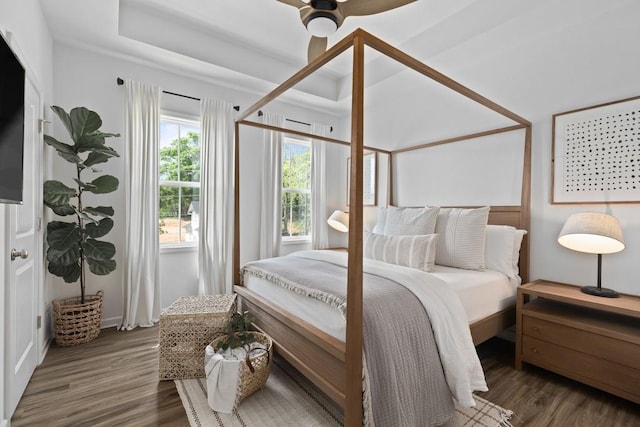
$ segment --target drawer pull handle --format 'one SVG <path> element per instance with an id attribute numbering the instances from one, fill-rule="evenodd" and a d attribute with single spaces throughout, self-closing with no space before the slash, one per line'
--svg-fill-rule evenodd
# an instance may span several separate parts
<path id="1" fill-rule="evenodd" d="M 538 350 L 535 348 L 533 348 L 532 351 L 534 353 L 538 353 Z"/>
<path id="2" fill-rule="evenodd" d="M 539 332 L 539 328 L 537 327 L 533 327 L 533 331 L 535 332 Z"/>

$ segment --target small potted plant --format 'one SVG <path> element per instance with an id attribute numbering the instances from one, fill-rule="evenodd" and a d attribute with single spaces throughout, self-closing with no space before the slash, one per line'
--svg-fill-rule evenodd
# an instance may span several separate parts
<path id="1" fill-rule="evenodd" d="M 80 283 L 80 297 L 53 301 L 57 345 L 65 346 L 74 345 L 94 340 L 99 335 L 102 312 L 102 291 L 90 296 L 85 295 L 86 267 L 95 275 L 107 275 L 116 269 L 115 246 L 110 242 L 99 240 L 113 228 L 114 209 L 109 206 L 87 206 L 83 200 L 83 193 L 88 192 L 98 195 L 110 193 L 118 189 L 119 181 L 115 176 L 103 175 L 88 180 L 84 177 L 87 172 L 93 174 L 101 172 L 95 166 L 106 162 L 113 157 L 120 157 L 114 149 L 105 145 L 106 138 L 119 136 L 119 134 L 105 133 L 99 130 L 102 124 L 100 115 L 84 107 L 73 108 L 69 113 L 57 106 L 50 107 L 62 122 L 74 144 L 61 142 L 49 135 L 44 136 L 45 143 L 55 149 L 59 156 L 74 166 L 74 179 L 76 186 L 72 188 L 57 180 L 49 180 L 44 183 L 43 201 L 56 215 L 72 218 L 68 221 L 54 220 L 47 224 L 47 259 L 48 271 L 69 283 Z"/>

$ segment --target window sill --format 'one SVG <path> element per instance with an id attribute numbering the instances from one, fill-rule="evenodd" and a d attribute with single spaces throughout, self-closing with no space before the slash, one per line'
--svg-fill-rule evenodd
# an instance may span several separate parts
<path id="1" fill-rule="evenodd" d="M 282 239 L 281 241 L 281 245 L 285 246 L 292 245 L 296 245 L 311 244 L 311 238 L 307 237 L 302 237 L 300 238 L 292 238 Z"/>
<path id="2" fill-rule="evenodd" d="M 199 247 L 197 243 L 196 244 L 190 243 L 184 243 L 180 244 L 170 244 L 160 245 L 159 250 L 160 254 L 170 253 L 185 252 L 197 252 Z"/>

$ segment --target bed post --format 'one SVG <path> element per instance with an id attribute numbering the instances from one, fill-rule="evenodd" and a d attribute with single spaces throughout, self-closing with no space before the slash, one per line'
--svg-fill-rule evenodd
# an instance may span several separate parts
<path id="1" fill-rule="evenodd" d="M 360 30 L 356 30 L 354 39 L 352 99 L 351 142 L 350 195 L 348 262 L 347 305 L 346 322 L 346 346 L 345 369 L 346 389 L 345 426 L 350 427 L 362 427 L 363 412 L 362 399 L 362 376 L 363 372 L 362 359 L 363 354 L 362 317 L 363 293 L 362 289 L 363 271 L 363 247 L 362 243 L 363 229 L 363 153 L 364 60 L 364 39 Z"/>
<path id="2" fill-rule="evenodd" d="M 530 216 L 531 194 L 531 162 L 532 126 L 529 122 L 525 129 L 524 153 L 521 198 L 520 227 L 530 231 Z M 523 242 L 521 249 L 520 275 L 524 283 L 529 282 L 529 243 L 530 241 L 528 235 L 524 235 Z"/>
<path id="3" fill-rule="evenodd" d="M 239 172 L 240 156 L 239 143 L 240 139 L 239 132 L 239 122 L 235 121 L 234 144 L 234 235 L 233 258 L 233 280 L 235 285 L 240 285 L 240 206 L 239 198 L 240 186 Z"/>

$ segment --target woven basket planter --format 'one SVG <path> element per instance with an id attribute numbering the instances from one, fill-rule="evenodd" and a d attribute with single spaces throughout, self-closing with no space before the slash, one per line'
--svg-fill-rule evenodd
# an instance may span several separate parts
<path id="1" fill-rule="evenodd" d="M 268 335 L 258 332 L 253 332 L 255 336 L 255 341 L 261 344 L 267 351 L 258 351 L 254 350 L 248 361 L 245 359 L 241 365 L 240 369 L 239 388 L 236 404 L 237 405 L 244 399 L 260 389 L 264 387 L 268 378 L 273 357 L 272 358 L 273 349 L 272 340 Z M 218 343 L 226 337 L 222 336 L 212 340 L 211 346 L 216 350 Z"/>
<path id="2" fill-rule="evenodd" d="M 80 303 L 81 297 L 76 297 L 57 300 L 53 300 L 53 308 L 55 324 L 55 337 L 57 346 L 72 346 L 88 342 L 98 337 L 100 330 L 102 314 L 103 291 L 98 291 L 96 295 L 85 296 L 85 304 Z"/>

